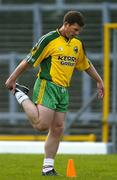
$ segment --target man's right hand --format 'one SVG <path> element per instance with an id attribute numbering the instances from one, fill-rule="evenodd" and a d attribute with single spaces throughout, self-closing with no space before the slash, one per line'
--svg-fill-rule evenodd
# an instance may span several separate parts
<path id="1" fill-rule="evenodd" d="M 16 85 L 16 81 L 13 81 L 8 78 L 5 83 L 6 88 L 14 93 L 15 91 Z"/>

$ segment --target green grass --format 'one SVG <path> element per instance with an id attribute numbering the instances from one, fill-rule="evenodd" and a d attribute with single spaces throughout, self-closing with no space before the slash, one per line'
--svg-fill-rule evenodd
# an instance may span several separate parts
<path id="1" fill-rule="evenodd" d="M 0 180 L 41 180 L 45 179 L 48 180 L 52 179 L 57 180 L 59 179 L 64 180 L 68 179 L 72 179 L 74 178 L 67 178 L 66 175 L 66 170 L 68 159 L 73 159 L 77 173 L 77 177 L 75 178 L 73 179 L 83 180 L 117 180 L 117 155 L 57 155 L 55 163 L 55 168 L 56 168 L 58 173 L 59 173 L 64 176 L 52 177 L 45 177 L 41 176 L 41 170 L 43 159 L 43 155 L 39 155 L 9 154 L 0 154 Z"/>

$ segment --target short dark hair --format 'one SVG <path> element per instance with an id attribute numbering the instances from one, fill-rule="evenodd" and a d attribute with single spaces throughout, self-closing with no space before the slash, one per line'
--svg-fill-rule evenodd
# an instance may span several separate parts
<path id="1" fill-rule="evenodd" d="M 65 23 L 66 22 L 70 24 L 72 24 L 76 23 L 82 27 L 85 25 L 84 19 L 83 15 L 79 12 L 75 11 L 68 11 L 64 16 L 63 22 Z"/>

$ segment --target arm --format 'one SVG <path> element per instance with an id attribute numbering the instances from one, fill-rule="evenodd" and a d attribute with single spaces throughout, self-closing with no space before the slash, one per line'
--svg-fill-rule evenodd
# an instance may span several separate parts
<path id="1" fill-rule="evenodd" d="M 8 89 L 13 91 L 14 92 L 15 91 L 16 81 L 19 76 L 27 69 L 29 68 L 29 63 L 25 60 L 23 60 L 16 68 L 6 81 L 5 84 Z"/>
<path id="2" fill-rule="evenodd" d="M 98 95 L 99 98 L 103 98 L 104 96 L 104 86 L 103 81 L 98 73 L 92 64 L 91 64 L 89 68 L 86 70 L 85 71 L 88 75 L 92 77 L 97 83 Z"/>

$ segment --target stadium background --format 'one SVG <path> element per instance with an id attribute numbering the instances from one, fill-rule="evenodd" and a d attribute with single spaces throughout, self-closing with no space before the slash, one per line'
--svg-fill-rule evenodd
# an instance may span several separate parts
<path id="1" fill-rule="evenodd" d="M 12 72 L 21 59 L 25 57 L 40 36 L 56 28 L 61 25 L 63 14 L 68 10 L 75 9 L 80 11 L 85 15 L 86 26 L 83 32 L 80 36 L 83 40 L 85 45 L 87 55 L 103 78 L 103 46 L 104 34 L 103 29 L 104 23 L 110 22 L 112 23 L 116 23 L 117 17 L 117 4 L 116 0 L 106 1 L 82 0 L 82 2 L 73 0 L 36 0 L 27 0 L 1 0 L 0 9 L 0 81 L 1 79 L 0 88 L 0 134 L 3 135 L 27 135 L 31 134 L 36 136 L 40 133 L 33 129 L 30 125 L 25 115 L 13 96 L 5 88 L 4 83 L 10 72 Z M 69 89 L 70 95 L 70 102 L 69 111 L 67 115 L 67 121 L 65 131 L 65 135 L 79 135 L 81 141 L 85 141 L 96 140 L 98 142 L 102 141 L 102 130 L 103 126 L 102 117 L 103 103 L 96 99 L 96 83 L 88 77 L 85 73 L 75 72 Z M 113 55 L 113 37 L 116 37 L 117 39 L 116 32 L 114 36 L 112 31 L 111 36 L 111 70 L 110 99 L 109 126 L 109 142 L 114 142 L 114 147 L 116 152 L 116 147 L 117 141 L 116 137 L 117 133 L 116 128 L 116 113 L 115 111 L 117 98 L 115 100 L 116 94 L 113 88 L 113 76 L 113 63 L 116 59 Z M 31 96 L 36 73 L 39 69 L 30 69 L 18 81 L 26 85 L 31 89 L 30 96 Z M 113 99 L 113 94 L 115 95 Z M 81 135 L 86 135 L 86 137 Z"/>

